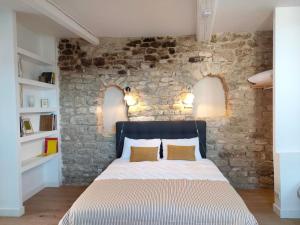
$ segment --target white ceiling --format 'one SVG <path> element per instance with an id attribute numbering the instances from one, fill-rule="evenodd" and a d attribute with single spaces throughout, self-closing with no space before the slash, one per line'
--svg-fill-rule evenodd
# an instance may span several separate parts
<path id="1" fill-rule="evenodd" d="M 216 11 L 215 22 L 213 32 L 239 32 L 246 31 L 250 32 L 262 30 L 273 30 L 273 11 L 276 6 L 300 6 L 300 0 L 218 0 L 217 10 Z"/>
<path id="2" fill-rule="evenodd" d="M 55 36 L 56 37 L 77 37 L 72 32 L 68 30 L 64 27 L 51 20 L 47 17 L 43 15 L 32 13 L 26 12 L 18 12 L 17 15 L 17 21 L 25 27 L 26 27 L 32 31 L 39 33 L 43 33 Z"/>
<path id="3" fill-rule="evenodd" d="M 43 15 L 42 15 L 34 9 L 29 6 L 30 5 L 25 4 L 20 0 L 0 0 L 0 9 L 3 10 L 12 10 L 10 9 L 17 11 L 17 19 L 18 23 L 19 23 L 33 31 L 41 32 L 46 33 L 53 35 L 57 37 L 74 37 L 76 36 L 65 28 L 51 20 L 47 17 Z"/>
<path id="4" fill-rule="evenodd" d="M 195 34 L 196 30 L 196 10 L 197 0 L 51 0 L 57 5 L 78 22 L 98 37 L 134 37 L 145 36 L 186 35 Z M 272 30 L 272 15 L 273 9 L 277 6 L 300 6 L 300 0 L 218 0 L 214 25 L 213 32 L 225 32 L 230 31 L 234 32 L 245 31 L 268 30 Z M 30 25 L 31 27 L 50 31 L 58 37 L 68 37 L 77 36 L 43 16 L 24 4 L 25 0 L 0 0 L 0 8 L 10 8 L 23 13 L 18 13 L 19 20 Z M 33 15 L 28 13 L 34 13 Z"/>
<path id="5" fill-rule="evenodd" d="M 90 0 L 86 1 L 78 0 L 51 0 L 54 2 L 73 17 L 84 25 L 97 36 L 120 37 L 145 36 L 170 35 L 186 35 L 195 34 L 196 28 L 196 12 L 197 0 Z M 285 6 L 300 5 L 300 0 L 218 0 L 215 19 L 214 32 L 224 32 L 228 31 L 237 32 L 241 31 L 272 30 L 273 10 L 276 6 Z"/>
<path id="6" fill-rule="evenodd" d="M 196 0 L 90 0 L 86 1 L 78 0 L 52 0 L 60 7 L 74 18 L 84 25 L 97 36 L 120 37 L 148 36 L 171 35 L 186 35 L 195 33 L 196 25 Z"/>

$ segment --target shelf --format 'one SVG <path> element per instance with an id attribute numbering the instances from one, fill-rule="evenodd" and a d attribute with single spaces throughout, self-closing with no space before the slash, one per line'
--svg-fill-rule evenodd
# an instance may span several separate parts
<path id="1" fill-rule="evenodd" d="M 45 131 L 39 132 L 32 134 L 21 137 L 20 138 L 20 142 L 23 143 L 36 140 L 44 138 L 50 136 L 54 135 L 58 135 L 58 131 L 56 130 L 52 131 Z"/>
<path id="2" fill-rule="evenodd" d="M 42 64 L 40 65 L 54 66 L 54 63 L 52 61 L 48 60 L 37 54 L 29 51 L 22 48 L 18 48 L 17 50 L 18 54 L 22 55 L 23 56 L 27 59 L 35 63 Z"/>
<path id="3" fill-rule="evenodd" d="M 272 89 L 274 87 L 271 85 L 251 85 L 251 88 L 256 89 L 266 89 L 264 90 L 268 89 Z"/>
<path id="4" fill-rule="evenodd" d="M 60 154 L 58 153 L 47 156 L 39 156 L 29 159 L 22 161 L 21 166 L 21 172 L 23 173 L 31 169 L 39 166 L 49 161 L 54 158 L 55 158 Z"/>
<path id="5" fill-rule="evenodd" d="M 18 80 L 19 84 L 31 86 L 39 88 L 51 89 L 55 89 L 56 87 L 56 85 L 54 84 L 50 84 L 42 82 L 29 79 L 23 78 L 18 78 Z"/>
<path id="6" fill-rule="evenodd" d="M 20 114 L 26 114 L 41 113 L 48 113 L 57 112 L 58 108 L 53 108 L 53 107 L 51 108 L 20 108 Z"/>

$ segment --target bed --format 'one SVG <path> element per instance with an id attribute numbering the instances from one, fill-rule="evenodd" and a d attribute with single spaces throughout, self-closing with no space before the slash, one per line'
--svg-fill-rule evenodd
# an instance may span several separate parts
<path id="1" fill-rule="evenodd" d="M 241 198 L 211 160 L 206 159 L 206 121 L 200 121 L 162 122 L 155 121 L 151 122 L 117 122 L 116 147 L 117 159 L 100 175 L 93 182 L 74 203 L 59 223 L 59 225 L 258 225 L 256 219 L 250 212 Z M 199 136 L 199 143 L 202 159 L 198 161 L 166 160 L 151 162 L 131 162 L 121 159 L 124 142 L 124 136 L 137 139 L 166 138 L 174 139 L 179 138 L 189 138 Z"/>

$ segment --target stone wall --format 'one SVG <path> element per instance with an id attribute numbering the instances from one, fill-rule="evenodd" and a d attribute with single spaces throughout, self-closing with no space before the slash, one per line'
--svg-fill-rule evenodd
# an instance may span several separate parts
<path id="1" fill-rule="evenodd" d="M 115 142 L 114 137 L 106 137 L 103 132 L 102 109 L 104 93 L 107 87 L 115 85 L 121 88 L 129 86 L 138 98 L 138 105 L 128 108 L 128 115 L 130 120 L 193 120 L 192 110 L 183 107 L 180 97 L 186 90 L 187 86 L 192 86 L 204 76 L 217 76 L 222 80 L 226 89 L 227 116 L 207 119 L 207 135 L 208 157 L 214 161 L 223 173 L 235 187 L 272 187 L 273 183 L 272 148 L 272 90 L 253 90 L 246 79 L 256 73 L 272 68 L 272 32 L 259 32 L 257 33 L 225 33 L 213 35 L 211 43 L 197 43 L 192 36 L 174 38 L 170 37 L 142 38 L 134 39 L 100 38 L 100 46 L 93 46 L 80 39 L 62 39 L 59 44 L 59 65 L 61 70 L 60 91 L 63 165 L 64 184 L 86 184 L 92 181 L 115 157 Z"/>

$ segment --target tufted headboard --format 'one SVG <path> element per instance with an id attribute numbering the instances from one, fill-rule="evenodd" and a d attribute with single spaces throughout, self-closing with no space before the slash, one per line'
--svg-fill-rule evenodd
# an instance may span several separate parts
<path id="1" fill-rule="evenodd" d="M 128 121 L 124 122 L 116 122 L 116 148 L 117 158 L 121 157 L 123 149 L 124 142 L 124 138 L 126 137 L 134 139 L 151 139 L 155 138 L 168 139 L 173 139 L 188 138 L 197 137 L 199 132 L 199 141 L 200 151 L 202 158 L 206 158 L 206 121 L 149 121 L 133 122 Z M 162 157 L 162 150 L 160 153 Z"/>

